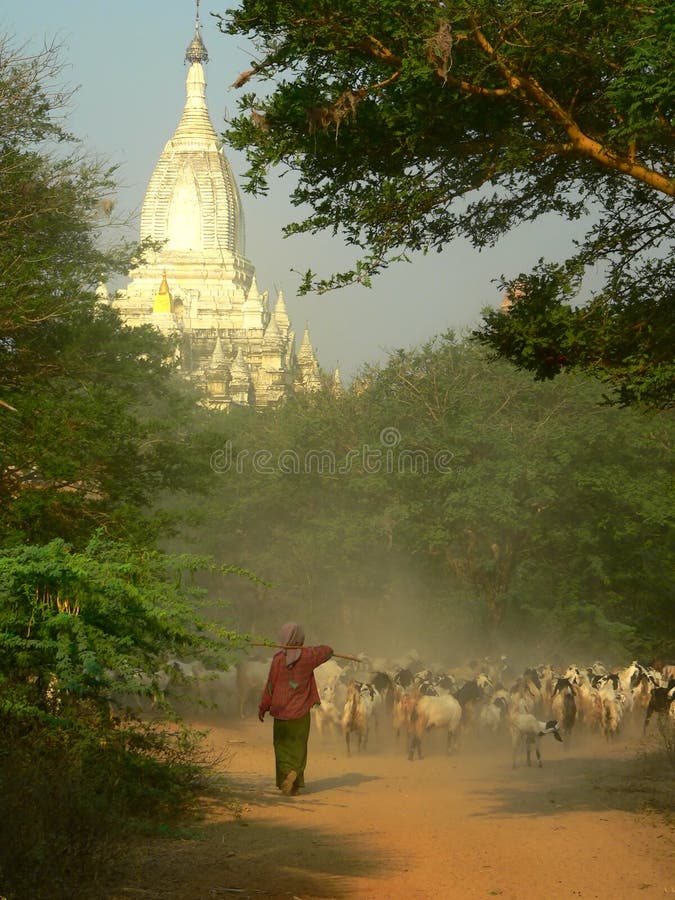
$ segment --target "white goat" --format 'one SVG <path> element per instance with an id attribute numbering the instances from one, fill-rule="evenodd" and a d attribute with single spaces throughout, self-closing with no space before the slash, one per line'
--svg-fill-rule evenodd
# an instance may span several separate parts
<path id="1" fill-rule="evenodd" d="M 488 733 L 494 735 L 500 731 L 508 714 L 510 698 L 508 692 L 503 689 L 498 689 L 494 694 L 488 703 L 481 707 L 479 718 L 479 731 L 483 734 Z"/>
<path id="2" fill-rule="evenodd" d="M 623 718 L 626 702 L 625 696 L 616 685 L 621 683 L 616 676 L 602 676 L 596 687 L 602 703 L 602 729 L 607 741 L 613 740 L 617 735 Z"/>
<path id="3" fill-rule="evenodd" d="M 409 708 L 406 721 L 408 733 L 408 759 L 412 761 L 416 750 L 419 759 L 422 759 L 421 744 L 422 735 L 432 728 L 444 728 L 447 733 L 447 753 L 452 752 L 455 747 L 456 739 L 462 716 L 462 705 L 451 695 L 434 696 L 424 695 L 413 696 L 412 702 Z"/>
<path id="4" fill-rule="evenodd" d="M 312 708 L 312 716 L 319 735 L 324 738 L 337 734 L 341 728 L 342 717 L 347 691 L 346 685 L 341 681 L 342 670 L 335 660 L 331 659 L 317 668 L 315 674 L 320 700 L 320 704 Z"/>
<path id="5" fill-rule="evenodd" d="M 527 713 L 517 713 L 510 718 L 509 723 L 512 739 L 512 767 L 516 769 L 516 760 L 519 747 L 524 744 L 526 751 L 527 766 L 531 766 L 531 749 L 534 745 L 539 767 L 542 766 L 540 747 L 541 739 L 545 734 L 552 734 L 556 740 L 562 742 L 557 721 L 551 720 L 546 722 L 538 721 L 534 715 Z"/>

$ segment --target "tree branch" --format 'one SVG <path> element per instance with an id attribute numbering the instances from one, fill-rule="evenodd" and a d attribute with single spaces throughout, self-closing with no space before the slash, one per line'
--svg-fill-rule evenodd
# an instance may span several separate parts
<path id="1" fill-rule="evenodd" d="M 635 147 L 630 147 L 628 155 L 623 155 L 611 150 L 585 133 L 574 119 L 541 85 L 535 78 L 517 74 L 497 52 L 484 35 L 477 23 L 474 23 L 474 34 L 478 45 L 488 57 L 495 61 L 501 70 L 512 91 L 521 91 L 556 124 L 562 127 L 570 139 L 574 152 L 591 159 L 602 166 L 630 176 L 669 196 L 675 196 L 675 181 L 660 173 L 638 162 L 635 158 Z"/>

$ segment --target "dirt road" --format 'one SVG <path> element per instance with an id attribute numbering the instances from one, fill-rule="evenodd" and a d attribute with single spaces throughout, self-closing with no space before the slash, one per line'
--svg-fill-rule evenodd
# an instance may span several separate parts
<path id="1" fill-rule="evenodd" d="M 205 809 L 204 820 L 191 838 L 147 840 L 130 863 L 129 879 L 110 900 L 146 897 L 155 900 L 210 900 L 214 898 L 380 898 L 390 900 L 466 900 L 499 896 L 507 900 L 559 900 L 572 897 L 624 900 L 675 897 L 675 774 L 662 760 L 657 765 L 638 739 L 623 739 L 608 747 L 602 740 L 565 745 L 543 740 L 543 768 L 511 768 L 509 745 L 503 742 L 464 744 L 455 756 L 445 756 L 439 736 L 429 736 L 424 760 L 409 763 L 402 748 L 382 738 L 365 753 L 348 758 L 342 743 L 327 744 L 312 735 L 305 794 L 287 799 L 274 788 L 271 724 L 249 720 L 212 726 L 208 741 L 228 758 L 227 769 L 232 801 L 229 808 L 213 802 Z"/>

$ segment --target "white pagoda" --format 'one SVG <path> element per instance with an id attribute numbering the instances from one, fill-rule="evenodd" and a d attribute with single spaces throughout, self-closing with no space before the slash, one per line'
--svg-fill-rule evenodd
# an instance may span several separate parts
<path id="1" fill-rule="evenodd" d="M 282 291 L 271 307 L 267 291 L 259 291 L 253 264 L 245 257 L 245 236 L 241 197 L 230 166 L 211 122 L 206 102 L 204 64 L 209 58 L 201 36 L 198 3 L 195 34 L 187 49 L 185 58 L 189 66 L 186 83 L 187 99 L 178 127 L 162 152 L 147 189 L 141 213 L 141 239 L 149 238 L 162 246 L 130 273 L 130 284 L 112 300 L 127 325 L 152 324 L 164 333 L 179 335 L 180 365 L 185 375 L 205 388 L 211 405 L 228 409 L 233 404 L 262 407 L 279 405 L 293 391 L 313 391 L 319 387 L 319 369 L 307 330 L 298 355 Z"/>

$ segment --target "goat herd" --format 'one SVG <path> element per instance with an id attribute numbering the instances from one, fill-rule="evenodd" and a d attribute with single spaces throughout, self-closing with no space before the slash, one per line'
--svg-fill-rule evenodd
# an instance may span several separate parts
<path id="1" fill-rule="evenodd" d="M 510 737 L 513 767 L 523 749 L 529 766 L 533 747 L 541 767 L 541 739 L 547 734 L 559 741 L 569 741 L 573 735 L 597 735 L 610 742 L 621 733 L 645 733 L 654 715 L 675 742 L 675 665 L 633 663 L 611 670 L 597 662 L 585 667 L 573 665 L 556 669 L 549 665 L 525 668 L 521 673 L 512 670 L 505 657 L 496 662 L 486 659 L 453 669 L 427 668 L 412 654 L 400 661 L 362 659 L 342 666 L 334 657 L 315 670 L 321 703 L 311 711 L 315 729 L 321 739 L 338 738 L 345 741 L 348 756 L 354 746 L 364 752 L 371 736 L 405 738 L 408 759 L 422 758 L 422 745 L 431 730 L 445 733 L 447 752 L 454 752 L 466 739 Z M 202 706 L 244 718 L 256 710 L 269 670 L 269 661 L 246 659 L 228 671 L 210 672 L 196 662 L 170 662 L 171 682 L 183 686 L 186 696 L 197 697 Z M 171 686 L 162 685 L 170 701 Z"/>
<path id="2" fill-rule="evenodd" d="M 533 747 L 541 767 L 540 739 L 549 733 L 558 741 L 569 740 L 574 733 L 596 734 L 611 742 L 622 731 L 646 731 L 652 716 L 657 715 L 669 727 L 675 729 L 675 666 L 651 666 L 635 661 L 625 667 L 609 672 L 600 662 L 583 668 L 573 664 L 557 672 L 549 665 L 523 669 L 522 674 L 511 673 L 505 659 L 497 663 L 486 660 L 455 671 L 440 671 L 422 668 L 410 659 L 395 665 L 380 660 L 365 673 L 342 667 L 334 659 L 315 670 L 322 703 L 311 712 L 319 735 L 343 734 L 348 755 L 354 738 L 359 749 L 366 750 L 370 733 L 389 725 L 395 735 L 405 735 L 408 759 L 422 758 L 422 740 L 431 729 L 443 730 L 447 736 L 447 750 L 452 753 L 466 736 L 510 735 L 513 767 L 522 748 L 529 766 Z"/>

